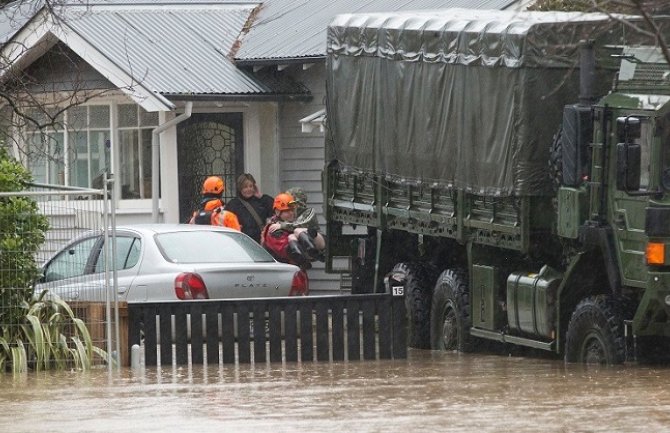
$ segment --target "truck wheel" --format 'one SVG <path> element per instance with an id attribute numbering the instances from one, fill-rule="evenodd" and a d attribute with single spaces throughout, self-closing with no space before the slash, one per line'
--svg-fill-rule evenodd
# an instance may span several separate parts
<path id="1" fill-rule="evenodd" d="M 428 264 L 420 262 L 411 262 L 409 263 L 400 263 L 396 264 L 389 275 L 390 279 L 398 283 L 403 284 L 405 296 L 405 300 L 408 319 L 408 346 L 413 348 L 430 349 L 430 313 L 432 296 L 431 289 L 435 272 L 434 268 Z"/>
<path id="2" fill-rule="evenodd" d="M 441 274 L 434 289 L 431 313 L 431 347 L 435 350 L 441 350 L 445 351 L 456 350 L 463 352 L 468 352 L 472 350 L 471 338 L 469 331 L 471 324 L 471 318 L 469 308 L 469 295 L 466 280 L 465 272 L 458 270 L 451 270 L 447 269 Z"/>
<path id="3" fill-rule="evenodd" d="M 584 299 L 577 306 L 569 322 L 566 338 L 566 349 L 565 358 L 566 362 L 577 362 L 577 363 L 610 365 L 623 363 L 625 359 L 625 340 L 623 322 L 619 303 L 609 295 L 599 295 Z"/>

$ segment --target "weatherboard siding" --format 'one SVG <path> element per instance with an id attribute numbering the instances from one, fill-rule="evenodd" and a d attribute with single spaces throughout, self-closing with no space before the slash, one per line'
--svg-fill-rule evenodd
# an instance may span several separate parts
<path id="1" fill-rule="evenodd" d="M 323 189 L 321 179 L 321 173 L 325 164 L 324 143 L 324 133 L 317 127 L 310 133 L 303 133 L 299 120 L 315 112 L 324 108 L 325 96 L 325 69 L 323 64 L 317 64 L 304 71 L 300 65 L 290 66 L 286 71 L 309 88 L 314 98 L 308 102 L 282 102 L 279 107 L 280 183 L 282 190 L 297 186 L 303 188 L 308 198 L 308 204 L 315 209 L 321 223 L 322 231 L 325 232 L 325 219 L 323 215 Z M 316 261 L 309 273 L 311 292 L 315 294 L 335 291 L 339 291 L 340 276 L 336 274 L 326 274 L 324 270 L 324 264 Z"/>

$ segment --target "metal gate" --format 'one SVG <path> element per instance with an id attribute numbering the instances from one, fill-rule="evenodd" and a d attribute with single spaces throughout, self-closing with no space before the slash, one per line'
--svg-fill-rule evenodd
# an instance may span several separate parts
<path id="1" fill-rule="evenodd" d="M 46 297 L 56 294 L 68 304 L 76 316 L 84 322 L 90 334 L 93 345 L 116 357 L 121 351 L 119 336 L 119 312 L 116 294 L 116 280 L 115 203 L 108 189 L 92 189 L 43 184 L 31 184 L 27 190 L 14 192 L 0 192 L 0 199 L 9 201 L 24 198 L 36 204 L 38 214 L 44 216 L 48 222 L 48 229 L 41 247 L 34 256 L 35 261 L 42 267 L 42 274 L 37 277 L 31 291 L 34 298 L 47 291 Z M 0 305 L 0 310 L 7 311 L 18 308 L 13 303 L 22 301 L 25 295 L 5 296 L 1 298 L 7 305 Z M 112 364 L 107 357 L 95 356 L 92 364 L 106 364 L 111 368 Z M 83 241 L 70 248 L 64 249 L 75 238 Z M 2 268 L 0 272 L 10 275 L 18 269 Z M 1 216 L 21 221 L 22 215 L 6 215 Z M 17 323 L 0 323 L 2 327 L 22 326 Z M 15 235 L 12 233 L 0 233 L 3 240 Z M 98 266 L 91 266 L 91 260 L 99 260 Z M 79 294 L 76 299 L 69 295 L 75 291 Z M 27 290 L 6 287 L 1 290 Z M 48 279 L 45 273 L 48 269 L 52 270 Z M 70 345 L 69 335 L 62 335 Z M 88 241 L 82 239 L 95 239 L 97 243 Z M 105 180 L 104 185 L 112 183 Z M 97 244 L 97 251 L 92 249 Z M 45 267 L 53 264 L 53 268 Z"/>

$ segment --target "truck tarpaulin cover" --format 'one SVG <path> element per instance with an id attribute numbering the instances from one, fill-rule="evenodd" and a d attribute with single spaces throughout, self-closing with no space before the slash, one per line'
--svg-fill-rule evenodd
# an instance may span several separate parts
<path id="1" fill-rule="evenodd" d="M 409 179 L 423 180 L 484 195 L 543 195 L 549 192 L 548 160 L 552 139 L 560 124 L 564 105 L 577 102 L 579 94 L 578 46 L 580 40 L 595 39 L 598 58 L 596 93 L 600 95 L 611 87 L 614 62 L 606 59 L 611 53 L 598 52 L 599 45 L 620 43 L 617 36 L 621 26 L 599 14 L 516 12 L 450 9 L 435 11 L 339 15 L 329 27 L 327 56 L 327 113 L 332 142 L 328 157 L 345 167 Z"/>

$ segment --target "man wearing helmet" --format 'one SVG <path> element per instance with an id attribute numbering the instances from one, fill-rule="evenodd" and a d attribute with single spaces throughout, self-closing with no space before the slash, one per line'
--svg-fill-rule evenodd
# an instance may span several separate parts
<path id="1" fill-rule="evenodd" d="M 306 227 L 295 227 L 291 224 L 296 220 L 295 202 L 294 197 L 287 193 L 281 193 L 275 197 L 273 207 L 275 214 L 263 230 L 262 239 L 262 245 L 279 261 L 295 264 L 304 269 L 309 269 L 312 261 L 317 259 L 325 246 L 325 241 L 322 235 L 317 232 L 311 236 Z"/>
<path id="2" fill-rule="evenodd" d="M 241 229 L 237 216 L 232 212 L 224 210 L 222 195 L 225 189 L 223 180 L 217 176 L 210 176 L 204 181 L 202 189 L 202 199 L 200 203 L 200 208 L 194 212 L 188 224 L 196 224 L 222 226 L 234 229 L 240 231 Z"/>

